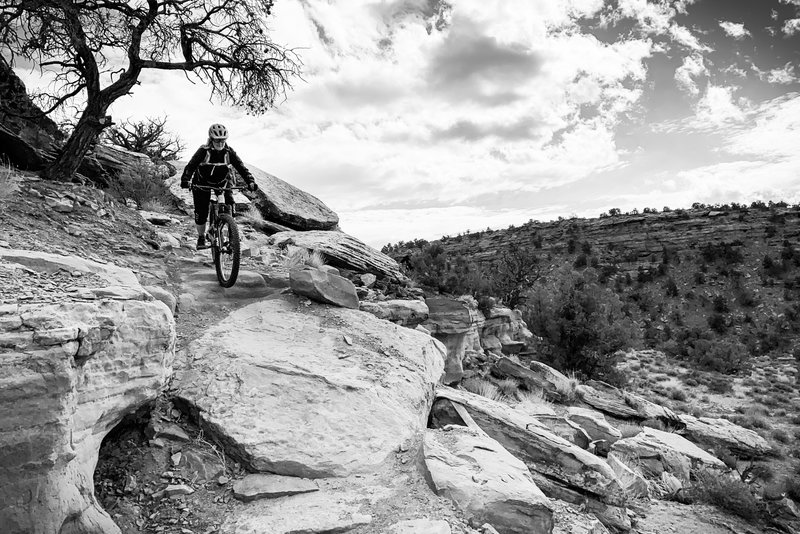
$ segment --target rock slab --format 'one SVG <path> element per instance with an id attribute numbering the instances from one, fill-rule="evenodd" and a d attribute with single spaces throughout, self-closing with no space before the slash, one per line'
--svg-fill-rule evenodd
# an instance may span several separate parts
<path id="1" fill-rule="evenodd" d="M 318 491 L 318 486 L 312 480 L 301 478 L 267 474 L 250 474 L 233 484 L 233 493 L 235 498 L 243 502 L 249 502 L 263 498 L 275 498 Z"/>
<path id="2" fill-rule="evenodd" d="M 0 524 L 4 533 L 100 532 L 116 534 L 119 530 L 94 497 L 93 475 L 101 442 L 107 433 L 127 414 L 156 398 L 171 372 L 175 333 L 172 315 L 162 302 L 100 300 L 47 305 L 0 305 L 0 323 L 8 326 L 0 332 L 0 338 L 16 338 L 14 344 L 0 343 L 0 369 L 0 481 Z"/>
<path id="3" fill-rule="evenodd" d="M 435 386 L 442 374 L 445 354 L 441 344 L 420 332 L 395 325 L 359 311 L 304 303 L 290 294 L 258 302 L 235 311 L 188 347 L 188 361 L 176 374 L 173 395 L 187 404 L 207 431 L 229 445 L 228 450 L 252 472 L 269 472 L 283 475 L 312 478 L 347 475 L 373 468 L 395 453 L 402 444 L 419 437 L 425 427 Z"/>
<path id="4" fill-rule="evenodd" d="M 553 512 L 547 498 L 533 482 L 526 465 L 507 451 L 495 440 L 483 433 L 466 427 L 449 426 L 442 430 L 426 430 L 424 445 L 425 465 L 437 494 L 446 496 L 452 500 L 463 510 L 470 520 L 479 524 L 487 522 L 503 534 L 551 534 L 553 527 Z"/>

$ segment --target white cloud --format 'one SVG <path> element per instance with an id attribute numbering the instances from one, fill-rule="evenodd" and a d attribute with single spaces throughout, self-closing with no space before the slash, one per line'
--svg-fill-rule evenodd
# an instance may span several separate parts
<path id="1" fill-rule="evenodd" d="M 743 39 L 746 37 L 751 36 L 751 33 L 746 29 L 742 23 L 735 23 L 727 21 L 720 21 L 719 24 L 726 34 L 738 40 Z"/>
<path id="2" fill-rule="evenodd" d="M 679 88 L 693 96 L 697 96 L 701 93 L 696 80 L 697 78 L 708 75 L 708 71 L 705 65 L 702 55 L 698 54 L 694 54 L 684 58 L 683 64 L 675 71 L 675 79 Z"/>
<path id="3" fill-rule="evenodd" d="M 764 79 L 770 83 L 779 84 L 790 84 L 795 83 L 798 79 L 796 75 L 794 66 L 788 63 L 782 68 L 778 69 L 774 69 L 765 74 Z"/>
<path id="4" fill-rule="evenodd" d="M 705 52 L 711 50 L 711 48 L 703 44 L 692 34 L 690 30 L 685 27 L 676 24 L 672 24 L 669 28 L 669 34 L 673 39 L 676 42 L 692 50 Z"/>
<path id="5" fill-rule="evenodd" d="M 722 87 L 710 85 L 705 94 L 697 104 L 695 123 L 699 125 L 703 125 L 707 128 L 711 128 L 730 123 L 734 123 L 741 122 L 745 117 L 745 113 L 733 100 L 733 88 L 727 87 Z"/>
<path id="6" fill-rule="evenodd" d="M 790 19 L 785 22 L 782 28 L 783 33 L 787 36 L 791 36 L 795 34 L 800 32 L 800 18 L 796 18 L 794 19 Z"/>

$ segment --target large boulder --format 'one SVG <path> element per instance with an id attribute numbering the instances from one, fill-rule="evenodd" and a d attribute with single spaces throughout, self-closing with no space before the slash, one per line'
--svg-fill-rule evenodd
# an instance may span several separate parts
<path id="1" fill-rule="evenodd" d="M 290 246 L 302 247 L 310 251 L 317 251 L 323 254 L 329 264 L 362 273 L 372 273 L 379 277 L 391 281 L 404 282 L 408 279 L 402 274 L 396 261 L 349 235 L 339 231 L 291 231 L 287 232 L 279 232 L 271 236 L 270 240 L 272 244 L 282 248 Z"/>
<path id="2" fill-rule="evenodd" d="M 485 320 L 480 334 L 481 338 L 481 345 L 484 350 L 492 352 L 498 355 L 519 353 L 532 338 L 533 336 L 522 318 L 522 313 L 518 310 L 513 310 L 509 308 L 500 306 L 492 306 L 485 314 Z"/>
<path id="3" fill-rule="evenodd" d="M 611 451 L 618 459 L 633 469 L 639 469 L 644 476 L 654 479 L 659 478 L 664 471 L 674 476 L 683 482 L 689 482 L 692 471 L 699 471 L 705 469 L 716 469 L 722 471 L 729 471 L 722 461 L 708 453 L 678 434 L 667 432 L 652 428 L 645 427 L 642 432 L 632 437 L 619 440 L 612 445 Z"/>
<path id="4" fill-rule="evenodd" d="M 426 299 L 429 312 L 428 319 L 422 324 L 432 335 L 446 346 L 448 355 L 445 367 L 445 376 L 443 380 L 444 384 L 454 384 L 460 381 L 464 375 L 463 363 L 466 357 L 472 354 L 482 354 L 482 348 L 480 342 L 480 332 L 484 322 L 483 314 L 478 310 L 477 300 L 470 296 L 464 296 L 457 298 L 441 297 L 437 296 Z"/>
<path id="5" fill-rule="evenodd" d="M 0 305 L 0 480 L 0 524 L 4 533 L 119 533 L 118 528 L 96 501 L 93 484 L 93 474 L 102 440 L 123 417 L 156 398 L 170 375 L 175 338 L 174 320 L 167 306 L 153 299 L 138 285 L 132 272 L 75 258 L 61 257 L 63 263 L 82 273 L 81 280 L 103 283 L 94 272 L 104 272 L 114 279 L 132 281 L 133 285 L 111 291 L 111 298 L 102 298 L 98 287 L 87 288 L 83 295 L 93 300 L 83 300 L 77 290 L 74 295 L 60 294 L 57 303 Z M 36 259 L 34 253 L 18 252 L 18 259 L 45 277 L 54 264 L 46 254 Z M 134 298 L 124 298 L 126 292 Z"/>
<path id="6" fill-rule="evenodd" d="M 607 422 L 603 414 L 592 410 L 579 407 L 569 407 L 567 418 L 581 426 L 585 430 L 592 440 L 598 442 L 596 448 L 601 453 L 607 452 L 612 444 L 622 438 L 622 433 L 616 428 Z"/>
<path id="7" fill-rule="evenodd" d="M 466 427 L 450 426 L 442 430 L 426 430 L 424 445 L 424 462 L 436 493 L 451 498 L 475 524 L 489 523 L 501 534 L 549 534 L 553 528 L 552 510 L 547 498 L 533 482 L 528 469 L 523 462 L 513 456 L 496 441 L 483 433 Z"/>
<path id="8" fill-rule="evenodd" d="M 602 459 L 550 432 L 535 417 L 527 416 L 501 403 L 461 390 L 440 386 L 436 392 L 437 398 L 445 399 L 463 406 L 481 429 L 504 446 L 511 454 L 525 462 L 532 472 L 537 472 L 606 503 L 618 506 L 624 505 L 626 498 L 618 479 L 612 470 Z"/>
<path id="9" fill-rule="evenodd" d="M 372 314 L 378 317 L 410 328 L 414 328 L 428 318 L 429 312 L 428 307 L 424 301 L 418 300 L 391 299 L 383 301 L 370 301 L 360 302 L 359 307 L 361 310 Z"/>
<path id="10" fill-rule="evenodd" d="M 560 372 L 540 362 L 532 361 L 529 368 L 524 367 L 510 358 L 502 357 L 494 363 L 490 372 L 497 377 L 511 377 L 520 381 L 528 390 L 533 391 L 541 390 L 545 396 L 559 402 L 567 402 L 572 391 L 573 382 Z"/>
<path id="11" fill-rule="evenodd" d="M 259 188 L 255 193 L 247 193 L 247 199 L 242 195 L 236 200 L 237 204 L 242 203 L 252 203 L 266 219 L 295 230 L 328 230 L 338 227 L 338 215 L 317 198 L 268 173 L 249 164 L 244 163 L 253 175 Z M 188 161 L 173 162 L 176 174 L 166 182 L 174 195 L 180 198 L 189 206 L 193 205 L 191 194 L 186 190 L 180 189 L 180 179 Z"/>
<path id="12" fill-rule="evenodd" d="M 640 396 L 620 389 L 600 381 L 591 380 L 576 387 L 578 397 L 585 403 L 594 408 L 609 415 L 622 419 L 632 419 L 637 421 L 648 420 L 659 420 L 664 423 L 677 428 L 682 428 L 683 424 L 676 414 L 666 407 L 654 403 Z"/>
<path id="13" fill-rule="evenodd" d="M 686 425 L 681 433 L 691 441 L 708 449 L 712 449 L 718 453 L 727 450 L 740 457 L 749 459 L 762 457 L 772 451 L 772 447 L 766 440 L 753 430 L 747 429 L 733 423 L 727 419 L 702 417 L 698 418 L 687 414 L 680 414 L 680 420 Z"/>
<path id="14" fill-rule="evenodd" d="M 358 310 L 359 302 L 355 287 L 351 281 L 338 275 L 322 269 L 307 267 L 302 269 L 294 269 L 290 271 L 290 286 L 293 292 L 299 295 L 305 296 L 315 301 Z"/>
<path id="15" fill-rule="evenodd" d="M 422 434 L 433 398 L 433 390 L 442 373 L 445 355 L 443 346 L 427 335 L 383 321 L 365 312 L 302 302 L 292 295 L 284 295 L 239 308 L 187 348 L 188 361 L 176 374 L 173 393 L 178 402 L 183 402 L 200 422 L 207 434 L 226 444 L 228 450 L 251 471 L 314 478 L 345 475 L 374 469 L 404 444 Z"/>

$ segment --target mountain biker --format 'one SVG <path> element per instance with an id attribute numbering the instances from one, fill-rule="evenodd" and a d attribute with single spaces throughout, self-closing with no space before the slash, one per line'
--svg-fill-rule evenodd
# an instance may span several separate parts
<path id="1" fill-rule="evenodd" d="M 223 124 L 211 124 L 208 133 L 208 141 L 197 150 L 184 169 L 181 179 L 181 188 L 189 188 L 190 184 L 222 188 L 228 185 L 231 166 L 236 170 L 246 183 L 250 192 L 258 189 L 253 176 L 233 149 L 227 145 L 228 131 Z M 194 202 L 195 220 L 198 235 L 197 248 L 205 247 L 205 233 L 211 190 L 193 188 L 192 193 Z M 230 206 L 233 214 L 234 201 L 232 191 L 224 191 L 225 203 Z"/>

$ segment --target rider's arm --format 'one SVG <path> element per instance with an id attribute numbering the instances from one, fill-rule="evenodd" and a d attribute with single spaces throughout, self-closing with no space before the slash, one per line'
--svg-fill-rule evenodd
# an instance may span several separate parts
<path id="1" fill-rule="evenodd" d="M 185 167 L 181 179 L 181 183 L 189 183 L 196 171 L 199 165 L 205 157 L 205 152 L 206 152 L 204 147 L 200 147 L 195 153 Z"/>
<path id="2" fill-rule="evenodd" d="M 254 178 L 250 172 L 236 153 L 231 147 L 228 146 L 229 152 L 230 163 L 244 180 L 248 184 L 254 183 Z"/>

